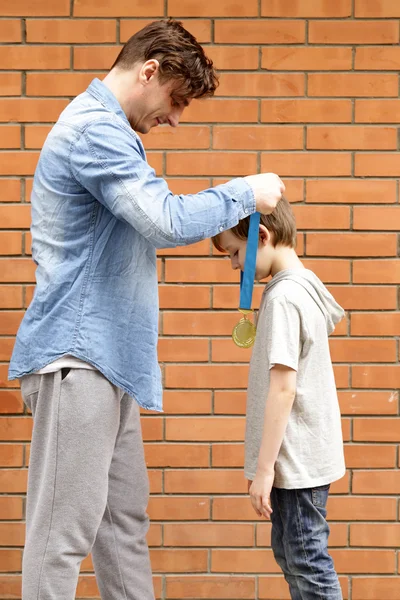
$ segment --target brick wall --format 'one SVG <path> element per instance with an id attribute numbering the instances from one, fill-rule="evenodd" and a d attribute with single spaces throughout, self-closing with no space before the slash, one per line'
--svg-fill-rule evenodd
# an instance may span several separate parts
<path id="1" fill-rule="evenodd" d="M 191 193 L 234 176 L 265 170 L 278 172 L 286 181 L 288 198 L 293 201 L 299 228 L 299 255 L 326 283 L 348 313 L 330 342 L 342 412 L 348 471 L 344 479 L 334 484 L 328 508 L 332 526 L 331 545 L 346 600 L 394 600 L 400 597 L 397 548 L 400 544 L 398 495 L 400 491 L 398 391 L 400 386 L 398 288 L 400 284 L 398 178 L 400 163 L 398 151 L 400 42 L 399 38 L 400 2 L 392 0 L 77 0 L 0 0 L 0 309 L 0 598 L 19 598 L 26 481 L 31 420 L 24 410 L 16 384 L 7 382 L 7 363 L 20 319 L 32 295 L 35 268 L 30 258 L 30 190 L 40 148 L 53 122 L 72 97 L 84 90 L 94 76 L 103 75 L 128 37 L 151 19 L 168 15 L 179 17 L 206 47 L 222 76 L 216 98 L 190 105 L 178 130 L 160 129 L 144 137 L 150 162 L 176 193 Z M 271 555 L 269 523 L 255 520 L 247 495 L 242 472 L 245 392 L 249 352 L 235 348 L 229 337 L 232 325 L 237 320 L 238 276 L 206 240 L 191 247 L 159 252 L 161 358 L 165 387 L 165 415 L 142 415 L 152 495 L 149 508 L 152 521 L 149 537 L 157 599 L 288 599 L 288 590 Z M 98 598 L 90 558 L 83 563 L 78 597 Z"/>

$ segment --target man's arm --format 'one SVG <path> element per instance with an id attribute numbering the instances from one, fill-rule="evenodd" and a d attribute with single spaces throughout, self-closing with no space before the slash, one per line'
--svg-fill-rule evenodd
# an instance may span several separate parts
<path id="1" fill-rule="evenodd" d="M 287 366 L 276 364 L 270 371 L 270 385 L 266 403 L 264 420 L 262 441 L 259 454 L 256 476 L 249 490 L 253 507 L 259 516 L 263 515 L 268 518 L 272 511 L 269 498 L 274 479 L 274 468 L 284 436 L 296 392 L 296 384 L 297 372 Z"/>
<path id="2" fill-rule="evenodd" d="M 139 138 L 110 118 L 95 121 L 86 128 L 72 149 L 70 157 L 71 170 L 77 181 L 118 218 L 127 222 L 157 247 L 168 247 L 193 243 L 212 236 L 235 225 L 256 210 L 266 213 L 274 209 L 284 190 L 283 184 L 275 174 L 267 174 L 235 179 L 227 183 L 193 195 L 173 195 L 164 180 L 155 176 L 154 170 L 146 162 Z"/>

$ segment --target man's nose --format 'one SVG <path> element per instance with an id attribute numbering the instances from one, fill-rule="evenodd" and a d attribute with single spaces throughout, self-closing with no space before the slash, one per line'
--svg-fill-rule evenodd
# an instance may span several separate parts
<path id="1" fill-rule="evenodd" d="M 177 127 L 179 124 L 180 118 L 183 111 L 183 108 L 177 107 L 171 111 L 168 117 L 169 124 L 173 127 Z"/>

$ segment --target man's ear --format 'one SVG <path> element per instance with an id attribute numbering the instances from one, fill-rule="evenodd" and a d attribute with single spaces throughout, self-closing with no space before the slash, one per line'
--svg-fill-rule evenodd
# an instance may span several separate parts
<path id="1" fill-rule="evenodd" d="M 271 234 L 269 230 L 262 224 L 260 224 L 259 227 L 259 242 L 264 246 L 268 244 L 271 240 Z"/>
<path id="2" fill-rule="evenodd" d="M 152 78 L 158 74 L 159 68 L 159 61 L 156 59 L 151 59 L 144 62 L 140 70 L 139 76 L 141 83 L 145 84 L 149 83 Z"/>

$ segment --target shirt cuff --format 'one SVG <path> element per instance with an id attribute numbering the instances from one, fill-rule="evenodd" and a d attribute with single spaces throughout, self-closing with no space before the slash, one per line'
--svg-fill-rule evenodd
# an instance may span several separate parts
<path id="1" fill-rule="evenodd" d="M 244 178 L 236 178 L 227 183 L 228 188 L 232 196 L 233 200 L 239 203 L 238 218 L 240 220 L 246 218 L 256 211 L 256 203 L 253 191 L 249 184 L 245 180 Z"/>

